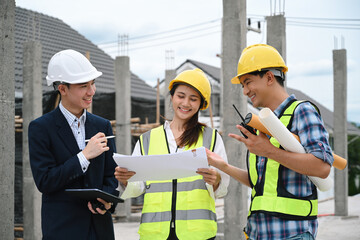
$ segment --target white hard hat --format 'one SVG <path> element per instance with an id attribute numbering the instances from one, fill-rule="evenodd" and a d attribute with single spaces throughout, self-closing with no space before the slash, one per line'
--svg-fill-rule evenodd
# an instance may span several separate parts
<path id="1" fill-rule="evenodd" d="M 70 84 L 85 83 L 93 80 L 97 78 L 102 75 L 102 72 L 97 71 L 97 70 L 84 55 L 74 50 L 68 49 L 69 50 L 64 50 L 57 53 L 51 58 L 48 67 L 48 74 L 46 77 L 48 87 L 55 82 L 69 83 Z"/>

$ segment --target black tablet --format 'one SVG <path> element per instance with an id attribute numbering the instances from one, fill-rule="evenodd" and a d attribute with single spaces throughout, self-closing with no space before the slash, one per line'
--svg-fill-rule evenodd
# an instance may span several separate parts
<path id="1" fill-rule="evenodd" d="M 100 198 L 108 202 L 116 203 L 123 202 L 124 200 L 116 196 L 103 191 L 99 189 L 65 189 L 65 193 L 66 192 L 71 195 L 74 196 L 81 198 L 88 201 L 95 200 L 98 198 Z"/>

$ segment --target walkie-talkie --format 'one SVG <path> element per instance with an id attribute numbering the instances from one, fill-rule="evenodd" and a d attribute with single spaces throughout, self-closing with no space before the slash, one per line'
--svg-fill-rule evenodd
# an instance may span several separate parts
<path id="1" fill-rule="evenodd" d="M 251 133 L 255 135 L 256 135 L 254 128 L 251 127 L 244 122 L 249 122 L 247 121 L 246 121 L 240 113 L 234 104 L 233 105 L 233 106 L 236 111 L 240 117 L 242 121 L 242 122 L 239 124 L 245 128 Z M 248 138 L 244 133 L 240 131 L 245 138 Z"/>

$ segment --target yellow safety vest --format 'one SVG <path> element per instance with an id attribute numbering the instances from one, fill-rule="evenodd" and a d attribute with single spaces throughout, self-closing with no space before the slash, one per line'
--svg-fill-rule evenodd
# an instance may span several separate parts
<path id="1" fill-rule="evenodd" d="M 287 191 L 285 186 L 283 185 L 282 174 L 284 167 L 276 161 L 272 159 L 266 159 L 263 174 L 261 181 L 258 180 L 258 175 L 256 166 L 258 157 L 254 154 L 250 152 L 248 159 L 248 163 L 247 165 L 249 174 L 249 178 L 252 189 L 251 203 L 248 217 L 250 217 L 252 213 L 261 212 L 274 216 L 291 220 L 305 220 L 316 219 L 318 211 L 317 191 L 315 186 L 313 185 L 312 195 L 305 197 L 297 197 Z M 289 130 L 292 124 L 293 115 L 296 107 L 304 101 L 295 101 L 290 102 L 288 106 L 280 116 L 280 120 Z M 275 138 L 271 137 L 270 142 L 275 146 L 279 148 L 281 147 L 279 143 Z"/>
<path id="2" fill-rule="evenodd" d="M 179 240 L 203 240 L 211 238 L 215 236 L 217 232 L 217 227 L 215 207 L 215 202 L 208 192 L 205 182 L 200 174 L 195 176 L 179 179 L 160 181 L 147 181 L 145 193 L 140 227 L 138 232 L 141 240 L 166 240 L 169 236 L 171 224 L 175 227 L 176 234 Z M 143 155 L 151 155 L 170 154 L 165 129 L 161 126 L 147 132 L 140 136 L 141 151 Z M 216 130 L 204 126 L 203 132 L 199 137 L 198 142 L 190 148 L 186 146 L 186 150 L 197 148 L 203 146 L 213 151 L 216 140 Z"/>

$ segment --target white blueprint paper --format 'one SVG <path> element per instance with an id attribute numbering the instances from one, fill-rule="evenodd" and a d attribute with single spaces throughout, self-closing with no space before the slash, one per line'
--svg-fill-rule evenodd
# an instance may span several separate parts
<path id="1" fill-rule="evenodd" d="M 177 179 L 197 175 L 196 171 L 199 168 L 209 168 L 205 148 L 201 147 L 196 149 L 175 153 L 163 155 L 156 155 L 134 156 L 122 155 L 114 153 L 113 157 L 118 166 L 126 168 L 137 173 L 129 179 L 129 182 L 136 181 L 163 180 Z"/>

